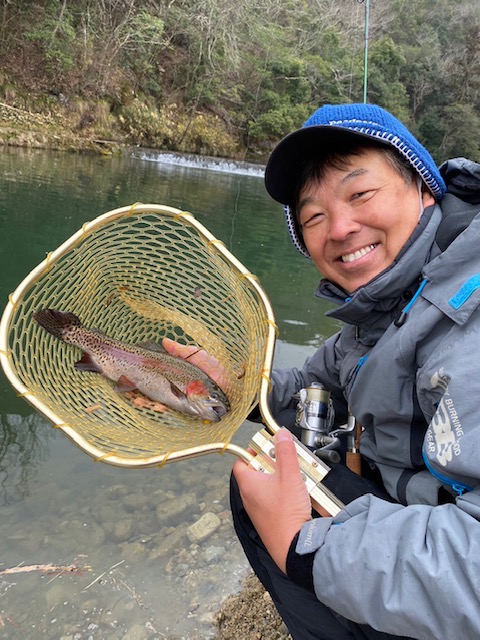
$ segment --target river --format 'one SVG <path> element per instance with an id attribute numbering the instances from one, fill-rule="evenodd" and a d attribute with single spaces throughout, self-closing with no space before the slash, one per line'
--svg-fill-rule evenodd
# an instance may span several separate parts
<path id="1" fill-rule="evenodd" d="M 121 638 L 127 640 L 155 638 L 205 639 L 214 637 L 213 617 L 225 597 L 238 590 L 249 569 L 233 531 L 228 506 L 228 486 L 233 457 L 213 455 L 156 469 L 128 470 L 94 462 L 15 394 L 4 376 L 0 377 L 0 638 L 73 640 Z M 261 167 L 136 150 L 131 156 L 105 157 L 4 148 L 0 157 L 0 298 L 2 307 L 21 280 L 55 248 L 88 221 L 112 209 L 138 202 L 167 205 L 192 212 L 260 281 L 272 302 L 279 331 L 275 359 L 277 366 L 296 366 L 339 326 L 323 316 L 326 306 L 312 295 L 319 277 L 312 265 L 292 248 L 283 220 L 282 209 L 266 195 Z M 181 534 L 207 511 L 219 515 L 220 528 L 202 543 L 193 544 Z M 258 426 L 246 421 L 233 440 L 245 447 Z M 184 494 L 193 494 L 196 506 L 178 513 L 175 508 Z M 38 564 L 64 567 L 74 564 L 84 569 L 78 572 L 42 571 Z M 157 507 L 161 504 L 163 516 L 159 522 Z M 177 544 L 165 545 L 164 541 L 177 539 Z M 2 573 L 6 568 L 16 568 L 14 573 Z M 17 571 L 22 567 L 33 567 L 32 571 Z"/>

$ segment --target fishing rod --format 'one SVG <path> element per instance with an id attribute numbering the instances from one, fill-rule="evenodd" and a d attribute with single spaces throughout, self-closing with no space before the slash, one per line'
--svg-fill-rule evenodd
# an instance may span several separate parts
<path id="1" fill-rule="evenodd" d="M 364 69 L 363 92 L 363 102 L 366 103 L 367 101 L 368 74 L 368 58 L 369 36 L 369 18 L 370 0 L 356 0 L 360 4 L 365 4 L 365 19 L 364 42 Z"/>

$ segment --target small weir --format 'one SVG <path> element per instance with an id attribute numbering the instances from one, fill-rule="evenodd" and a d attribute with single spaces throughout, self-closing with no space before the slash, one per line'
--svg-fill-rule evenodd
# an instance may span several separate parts
<path id="1" fill-rule="evenodd" d="M 193 169 L 198 169 L 263 178 L 265 169 L 264 165 L 208 156 L 199 156 L 192 154 L 182 154 L 157 150 L 142 149 L 132 150 L 131 155 L 134 158 L 145 161 L 159 163 L 166 165 L 178 166 Z"/>

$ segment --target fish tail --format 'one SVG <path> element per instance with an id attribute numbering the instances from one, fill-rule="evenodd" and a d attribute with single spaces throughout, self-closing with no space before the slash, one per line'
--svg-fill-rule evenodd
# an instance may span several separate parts
<path id="1" fill-rule="evenodd" d="M 81 327 L 81 321 L 74 313 L 59 311 L 51 309 L 40 309 L 33 314 L 34 320 L 48 332 L 57 338 L 58 338 L 63 340 L 66 332 L 74 327 Z"/>

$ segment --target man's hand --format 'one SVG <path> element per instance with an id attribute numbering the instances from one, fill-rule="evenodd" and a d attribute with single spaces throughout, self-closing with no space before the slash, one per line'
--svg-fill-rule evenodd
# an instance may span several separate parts
<path id="1" fill-rule="evenodd" d="M 210 355 L 205 350 L 193 345 L 183 345 L 169 338 L 164 338 L 162 344 L 165 350 L 171 355 L 187 360 L 205 372 L 223 390 L 228 387 L 228 375 L 225 369 L 214 356 Z"/>
<path id="2" fill-rule="evenodd" d="M 286 559 L 291 542 L 302 526 L 311 519 L 311 505 L 309 496 L 301 474 L 294 444 L 290 432 L 281 428 L 275 435 L 276 468 L 273 474 L 263 473 L 255 470 L 239 459 L 232 469 L 237 481 L 244 506 L 253 524 L 271 556 L 282 571 L 286 574 Z"/>

